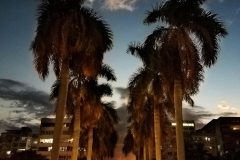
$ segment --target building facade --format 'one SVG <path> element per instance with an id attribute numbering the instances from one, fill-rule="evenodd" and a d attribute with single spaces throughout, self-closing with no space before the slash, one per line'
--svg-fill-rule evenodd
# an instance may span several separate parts
<path id="1" fill-rule="evenodd" d="M 17 130 L 6 130 L 6 132 L 1 133 L 0 142 L 0 157 L 3 158 L 8 158 L 13 154 L 17 152 L 19 152 L 31 149 L 32 135 L 32 131 L 30 128 L 26 127 L 22 127 L 21 129 Z"/>
<path id="2" fill-rule="evenodd" d="M 51 158 L 51 152 L 53 140 L 53 134 L 55 123 L 55 118 L 42 118 L 41 121 L 40 130 L 39 134 L 38 141 L 37 153 L 42 155 L 49 159 Z M 72 148 L 72 144 L 73 140 L 70 135 L 69 130 L 71 119 L 64 119 L 63 130 L 62 136 L 61 139 L 60 149 L 59 156 L 59 160 L 70 160 L 71 158 Z"/>
<path id="3" fill-rule="evenodd" d="M 210 133 L 208 133 L 196 132 L 195 128 L 195 124 L 194 120 L 183 120 L 183 132 L 185 145 L 187 143 L 195 144 L 199 143 L 203 145 L 204 148 L 203 149 L 207 151 L 209 153 L 216 157 L 217 155 L 217 148 L 216 137 L 214 134 Z M 177 158 L 176 139 L 176 124 L 177 123 L 173 122 L 171 124 L 173 136 L 171 144 L 166 147 L 166 149 L 163 149 L 165 153 L 164 154 L 164 159 L 169 160 L 176 160 Z"/>
<path id="4" fill-rule="evenodd" d="M 163 151 L 163 156 L 164 156 L 163 158 L 167 160 L 176 160 L 177 156 L 176 141 L 176 125 L 177 125 L 173 120 L 171 123 L 172 136 L 173 135 L 171 142 L 168 146 L 164 146 Z M 194 120 L 183 120 L 183 128 L 184 140 L 187 141 L 191 140 L 191 134 L 195 132 L 195 124 Z"/>
<path id="5" fill-rule="evenodd" d="M 201 129 L 197 132 L 204 133 L 210 133 L 215 135 L 216 136 L 217 152 L 219 156 L 221 156 L 226 153 L 235 152 L 239 151 L 240 149 L 240 117 L 219 117 L 218 119 L 214 119 L 207 124 Z"/>

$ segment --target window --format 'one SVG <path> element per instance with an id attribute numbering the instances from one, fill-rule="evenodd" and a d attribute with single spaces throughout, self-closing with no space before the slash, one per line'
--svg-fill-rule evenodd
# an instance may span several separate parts
<path id="1" fill-rule="evenodd" d="M 40 139 L 40 143 L 53 143 L 53 138 L 48 138 L 50 139 Z"/>
<path id="2" fill-rule="evenodd" d="M 67 151 L 67 147 L 60 147 L 60 151 Z"/>
<path id="3" fill-rule="evenodd" d="M 39 147 L 39 149 L 37 150 L 42 151 L 48 151 L 48 147 Z"/>
<path id="4" fill-rule="evenodd" d="M 18 147 L 18 143 L 13 143 L 12 147 Z"/>
<path id="5" fill-rule="evenodd" d="M 24 141 L 28 138 L 26 137 L 21 137 L 21 140 Z"/>
<path id="6" fill-rule="evenodd" d="M 206 142 L 207 141 L 210 141 L 210 138 L 209 137 L 205 137 Z"/>
<path id="7" fill-rule="evenodd" d="M 172 152 L 168 152 L 168 155 L 172 155 Z"/>
<path id="8" fill-rule="evenodd" d="M 26 145 L 26 143 L 20 143 L 19 146 L 21 147 L 25 147 Z"/>
<path id="9" fill-rule="evenodd" d="M 234 127 L 233 126 L 233 130 L 240 130 L 240 127 L 238 126 Z"/>

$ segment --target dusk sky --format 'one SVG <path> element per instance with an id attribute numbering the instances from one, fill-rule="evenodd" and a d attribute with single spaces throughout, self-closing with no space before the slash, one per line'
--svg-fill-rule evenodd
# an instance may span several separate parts
<path id="1" fill-rule="evenodd" d="M 36 27 L 36 9 L 38 4 L 38 0 L 0 0 L 0 133 L 7 129 L 25 126 L 31 126 L 37 133 L 40 118 L 46 117 L 52 115 L 54 109 L 52 104 L 48 99 L 51 86 L 55 79 L 54 75 L 52 72 L 44 83 L 40 80 L 33 66 L 33 57 L 29 47 L 31 42 L 34 38 Z M 205 69 L 205 79 L 200 88 L 200 92 L 193 97 L 196 107 L 190 107 L 183 101 L 184 106 L 183 110 L 185 119 L 195 120 L 197 129 L 201 127 L 212 119 L 222 116 L 240 116 L 240 15 L 240 0 L 209 0 L 203 7 L 218 14 L 220 19 L 225 23 L 228 33 L 227 37 L 221 40 L 221 50 L 216 64 L 209 69 Z M 159 0 L 89 0 L 88 5 L 101 14 L 106 22 L 110 25 L 114 35 L 114 46 L 112 50 L 105 54 L 104 61 L 114 69 L 117 77 L 117 82 L 111 84 L 114 89 L 114 96 L 108 100 L 116 102 L 116 106 L 121 117 L 121 123 L 117 128 L 119 132 L 120 138 L 118 150 L 122 147 L 122 139 L 126 131 L 126 117 L 125 106 L 127 102 L 128 93 L 126 89 L 129 77 L 141 66 L 141 61 L 125 52 L 129 43 L 135 41 L 143 42 L 147 35 L 149 35 L 157 25 L 164 25 L 158 22 L 156 25 L 146 26 L 142 24 L 143 20 L 146 16 L 146 11 L 151 9 L 157 3 L 163 2 Z M 127 159 L 117 151 L 115 160 Z"/>

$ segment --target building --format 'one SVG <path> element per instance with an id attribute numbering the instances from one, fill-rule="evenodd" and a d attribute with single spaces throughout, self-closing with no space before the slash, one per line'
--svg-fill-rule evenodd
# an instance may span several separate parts
<path id="1" fill-rule="evenodd" d="M 212 156 L 216 157 L 217 155 L 217 149 L 216 136 L 214 134 L 210 133 L 200 133 L 196 132 L 191 134 L 189 142 L 193 144 L 195 143 L 199 143 L 203 144 L 203 149 L 207 151 L 208 151 L 208 153 L 212 154 Z M 185 143 L 187 142 L 186 140 Z"/>
<path id="2" fill-rule="evenodd" d="M 31 150 L 37 150 L 38 145 L 39 135 L 37 134 L 32 134 L 31 146 Z"/>
<path id="3" fill-rule="evenodd" d="M 55 123 L 55 118 L 42 118 L 41 121 L 40 130 L 38 140 L 38 144 L 37 153 L 42 155 L 49 159 L 51 158 L 51 152 L 53 140 L 53 134 Z M 70 135 L 69 130 L 71 119 L 64 119 L 63 130 L 60 147 L 59 158 L 59 160 L 70 160 L 71 158 L 72 148 L 72 144 L 73 140 Z"/>
<path id="4" fill-rule="evenodd" d="M 0 157 L 4 158 L 8 158 L 13 154 L 17 152 L 18 152 L 30 149 L 31 147 L 32 134 L 32 130 L 30 128 L 26 127 L 22 127 L 21 129 L 17 130 L 6 130 L 6 132 L 1 133 L 0 144 Z"/>
<path id="5" fill-rule="evenodd" d="M 188 135 L 195 132 L 195 124 L 194 120 L 183 120 L 183 125 L 182 123 L 183 127 L 183 131 L 184 135 Z M 172 130 L 175 134 L 176 130 L 176 123 L 174 122 L 171 123 L 172 129 Z"/>
<path id="6" fill-rule="evenodd" d="M 229 152 L 236 152 L 240 150 L 240 117 L 219 117 L 218 119 L 214 119 L 207 124 L 201 129 L 197 132 L 202 133 L 210 133 L 215 135 L 216 136 L 217 152 L 219 156 Z"/>
<path id="7" fill-rule="evenodd" d="M 173 120 L 171 123 L 171 128 L 173 135 L 173 137 L 170 144 L 163 149 L 164 153 L 163 152 L 164 158 L 164 159 L 168 160 L 172 160 L 176 159 L 177 155 L 176 142 L 176 125 L 177 125 Z M 195 132 L 195 124 L 194 120 L 183 120 L 183 128 L 184 140 L 186 141 L 190 141 L 191 139 L 191 134 Z"/>

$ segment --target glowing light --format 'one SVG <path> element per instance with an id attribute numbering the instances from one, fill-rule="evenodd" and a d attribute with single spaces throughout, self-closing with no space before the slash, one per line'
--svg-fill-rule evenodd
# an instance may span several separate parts
<path id="1" fill-rule="evenodd" d="M 183 126 L 194 126 L 194 123 L 183 123 Z M 176 123 L 172 123 L 172 126 L 176 126 Z"/>
<path id="2" fill-rule="evenodd" d="M 233 130 L 240 130 L 240 128 L 238 127 L 233 127 Z"/>

